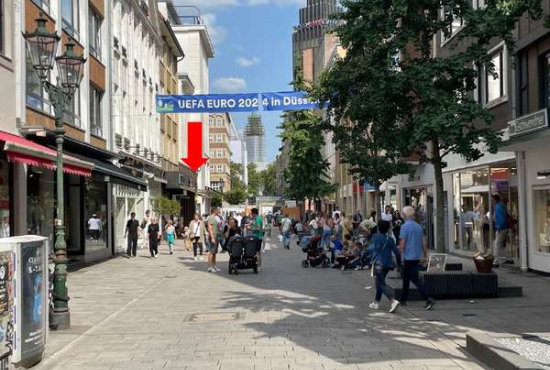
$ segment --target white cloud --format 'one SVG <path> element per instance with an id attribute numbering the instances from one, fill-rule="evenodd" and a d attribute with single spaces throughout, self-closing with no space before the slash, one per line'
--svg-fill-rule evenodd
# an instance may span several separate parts
<path id="1" fill-rule="evenodd" d="M 227 38 L 228 32 L 225 27 L 216 24 L 217 19 L 216 15 L 209 13 L 202 15 L 202 19 L 207 27 L 210 37 L 215 46 L 217 46 L 222 43 Z"/>
<path id="2" fill-rule="evenodd" d="M 244 68 L 247 68 L 260 63 L 260 59 L 259 58 L 254 56 L 255 57 L 250 58 L 242 57 L 237 58 L 235 62 L 240 66 Z"/>
<path id="3" fill-rule="evenodd" d="M 221 78 L 214 81 L 213 84 L 214 88 L 220 92 L 232 93 L 241 92 L 245 91 L 247 87 L 247 83 L 244 79 L 237 77 L 228 77 L 226 78 Z"/>

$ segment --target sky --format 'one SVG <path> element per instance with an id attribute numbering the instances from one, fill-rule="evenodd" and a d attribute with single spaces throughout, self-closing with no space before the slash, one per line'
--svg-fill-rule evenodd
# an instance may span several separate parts
<path id="1" fill-rule="evenodd" d="M 210 65 L 210 93 L 268 92 L 293 90 L 289 85 L 292 79 L 292 27 L 298 24 L 298 9 L 305 6 L 307 0 L 179 0 L 176 5 L 195 5 L 200 8 L 201 16 L 206 24 L 214 45 L 216 54 Z M 280 112 L 261 112 L 262 118 L 266 131 L 266 157 L 268 162 L 274 161 L 280 146 L 277 127 L 281 123 Z M 246 124 L 247 113 L 233 113 L 232 117 L 238 129 L 243 128 Z"/>

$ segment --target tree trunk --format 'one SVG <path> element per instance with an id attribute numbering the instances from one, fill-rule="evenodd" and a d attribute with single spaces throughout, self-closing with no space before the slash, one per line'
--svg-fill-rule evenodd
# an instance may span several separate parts
<path id="1" fill-rule="evenodd" d="M 437 139 L 433 139 L 432 142 L 433 152 L 432 163 L 434 168 L 436 195 L 436 235 L 437 235 L 435 248 L 438 252 L 442 253 L 446 251 L 445 238 L 445 218 L 447 215 L 445 214 L 444 189 L 443 175 L 442 170 L 443 165 L 439 150 L 439 143 Z"/>

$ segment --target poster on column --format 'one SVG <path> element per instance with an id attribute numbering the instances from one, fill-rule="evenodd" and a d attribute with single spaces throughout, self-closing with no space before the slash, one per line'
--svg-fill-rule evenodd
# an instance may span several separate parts
<path id="1" fill-rule="evenodd" d="M 43 352 L 45 344 L 45 324 L 47 307 L 44 307 L 45 298 L 44 263 L 44 250 L 42 242 L 30 242 L 22 245 L 21 252 L 21 293 L 22 305 L 21 309 L 22 313 L 21 322 L 21 348 L 22 358 L 29 358 L 35 355 Z"/>
<path id="2" fill-rule="evenodd" d="M 0 358 L 3 358 L 11 353 L 13 348 L 13 336 L 14 332 L 13 323 L 13 284 L 13 252 L 10 250 L 0 250 Z M 0 362 L 0 369 L 2 365 Z"/>

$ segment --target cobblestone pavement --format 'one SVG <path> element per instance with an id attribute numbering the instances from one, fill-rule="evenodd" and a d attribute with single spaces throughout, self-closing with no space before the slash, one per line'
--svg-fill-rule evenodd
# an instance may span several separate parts
<path id="1" fill-rule="evenodd" d="M 372 311 L 367 306 L 373 299 L 372 281 L 368 271 L 346 272 L 330 269 L 304 269 L 299 265 L 304 256 L 298 249 L 284 250 L 269 242 L 265 256 L 265 269 L 258 275 L 246 272 L 236 276 L 229 275 L 226 268 L 227 254 L 221 255 L 222 273 L 207 274 L 205 261 L 196 261 L 179 246 L 174 255 L 168 255 L 166 246 L 162 245 L 160 258 L 151 261 L 144 249 L 135 259 L 117 258 L 77 271 L 69 276 L 73 328 L 66 332 L 52 332 L 49 338 L 46 359 L 35 369 L 42 370 L 68 369 L 75 370 L 155 370 L 159 369 L 244 370 L 290 370 L 313 369 L 317 370 L 370 369 L 390 370 L 441 369 L 484 369 L 476 361 L 466 354 L 460 344 L 470 327 L 468 323 L 448 324 L 440 320 L 457 302 L 440 302 L 432 313 L 422 311 L 420 302 L 412 302 L 396 314 L 387 314 L 388 302 L 383 300 L 382 311 Z"/>

